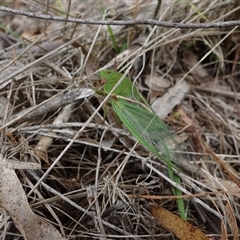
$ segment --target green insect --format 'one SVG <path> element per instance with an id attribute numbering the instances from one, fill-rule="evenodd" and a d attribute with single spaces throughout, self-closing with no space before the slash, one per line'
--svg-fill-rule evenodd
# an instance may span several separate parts
<path id="1" fill-rule="evenodd" d="M 113 94 L 117 96 L 121 96 L 129 99 L 133 99 L 140 102 L 145 102 L 145 100 L 142 96 L 129 78 L 125 77 L 123 81 L 121 83 L 113 92 Z M 100 72 L 100 77 L 105 81 L 104 88 L 105 93 L 109 93 L 124 74 L 117 72 L 113 70 L 104 70 Z"/>
<path id="2" fill-rule="evenodd" d="M 177 168 L 172 162 L 171 160 L 174 156 L 167 146 L 166 143 L 167 140 L 174 140 L 173 135 L 167 125 L 159 118 L 151 107 L 133 84 L 129 78 L 125 77 L 118 87 L 112 93 L 110 101 L 114 111 L 120 120 L 136 139 L 147 149 L 167 164 L 170 179 L 180 184 L 180 178 L 173 172 L 173 168 Z M 123 75 L 120 73 L 113 70 L 104 70 L 100 72 L 100 76 L 104 81 L 104 90 L 108 95 Z M 178 199 L 177 201 L 181 217 L 185 219 L 185 215 L 183 201 L 182 199 Z M 180 190 L 174 188 L 174 195 L 182 195 Z"/>

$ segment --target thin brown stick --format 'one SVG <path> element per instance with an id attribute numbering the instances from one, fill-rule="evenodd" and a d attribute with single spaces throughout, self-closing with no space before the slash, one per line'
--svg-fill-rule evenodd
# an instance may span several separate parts
<path id="1" fill-rule="evenodd" d="M 220 191 L 206 192 L 194 194 L 188 195 L 170 196 L 171 195 L 165 196 L 148 195 L 136 194 L 128 194 L 128 197 L 134 199 L 141 199 L 139 198 L 154 200 L 161 200 L 165 199 L 172 200 L 182 198 L 186 199 L 189 198 L 201 197 L 205 197 L 209 195 L 215 195 L 232 194 L 239 194 L 240 192 L 239 190 L 233 190 L 235 191 L 228 190 L 230 191 Z"/>
<path id="2" fill-rule="evenodd" d="M 240 20 L 230 21 L 221 22 L 203 23 L 182 23 L 159 21 L 153 19 L 137 20 L 126 20 L 128 21 L 120 20 L 94 20 L 80 19 L 69 17 L 62 17 L 50 15 L 42 14 L 38 14 L 26 11 L 8 8 L 6 7 L 0 6 L 0 11 L 2 11 L 20 15 L 23 15 L 32 18 L 43 19 L 53 21 L 57 21 L 72 22 L 81 24 L 100 25 L 151 25 L 160 26 L 168 28 L 189 28 L 187 29 L 194 28 L 220 28 L 232 26 L 239 26 L 240 24 Z"/>

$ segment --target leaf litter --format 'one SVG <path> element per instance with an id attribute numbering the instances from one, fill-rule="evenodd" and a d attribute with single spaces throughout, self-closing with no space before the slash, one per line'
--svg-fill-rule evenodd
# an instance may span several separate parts
<path id="1" fill-rule="evenodd" d="M 173 234 L 181 240 L 191 235 L 188 224 L 205 236 L 199 239 L 239 239 L 239 156 L 240 122 L 238 109 L 240 86 L 238 79 L 238 46 L 237 42 L 239 31 L 228 28 L 222 29 L 172 29 L 150 26 L 132 26 L 117 28 L 112 27 L 116 43 L 122 51 L 118 56 L 115 51 L 106 27 L 54 22 L 28 18 L 17 15 L 1 14 L 1 22 L 7 27 L 2 31 L 0 60 L 1 142 L 1 173 L 7 173 L 0 178 L 1 226 L 1 239 L 12 239 L 16 236 L 21 236 L 27 239 L 113 239 L 121 237 L 145 239 L 174 239 Z M 171 187 L 175 184 L 169 180 L 165 166 L 139 145 L 132 149 L 135 141 L 118 121 L 109 107 L 104 95 L 94 93 L 97 88 L 101 91 L 100 78 L 96 71 L 106 67 L 125 71 L 130 66 L 129 76 L 158 113 L 178 136 L 185 133 L 184 154 L 177 153 L 194 167 L 178 173 L 182 180 L 180 188 L 188 211 L 187 223 L 179 224 L 177 218 L 171 222 L 172 214 L 178 214 Z M 151 18 L 171 22 L 208 22 L 234 20 L 238 15 L 238 9 L 235 1 L 218 1 L 209 3 L 208 1 L 105 1 L 101 2 L 104 10 L 115 10 L 114 18 L 120 20 Z M 27 5 L 20 0 L 17 7 L 14 3 L 7 3 L 8 7 L 44 13 L 61 16 L 65 14 L 88 19 L 103 19 L 102 8 L 98 2 L 71 2 L 68 7 L 66 0 L 45 4 L 30 0 Z M 153 203 L 162 207 L 167 225 L 154 219 L 158 211 L 148 207 Z M 23 203 L 18 209 L 14 201 Z M 26 223 L 22 217 L 28 214 Z M 181 225 L 184 235 L 178 228 Z M 102 108 L 97 112 L 100 103 Z M 40 227 L 41 223 L 45 230 Z"/>

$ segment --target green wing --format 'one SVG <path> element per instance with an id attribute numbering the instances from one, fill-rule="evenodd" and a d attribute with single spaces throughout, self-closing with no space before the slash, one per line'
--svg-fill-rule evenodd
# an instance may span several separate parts
<path id="1" fill-rule="evenodd" d="M 112 106 L 115 112 L 119 118 L 137 140 L 145 147 L 165 162 L 168 166 L 177 168 L 171 163 L 171 155 L 169 150 L 165 143 L 167 139 L 172 138 L 172 134 L 166 124 L 153 112 L 149 108 L 149 111 L 144 108 L 140 105 L 128 101 L 117 96 L 114 96 L 111 101 L 112 101 Z"/>

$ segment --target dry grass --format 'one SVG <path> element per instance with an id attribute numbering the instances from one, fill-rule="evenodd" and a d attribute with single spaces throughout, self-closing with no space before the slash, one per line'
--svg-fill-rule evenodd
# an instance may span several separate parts
<path id="1" fill-rule="evenodd" d="M 168 125 L 176 132 L 187 135 L 186 145 L 192 168 L 188 169 L 180 163 L 181 167 L 182 188 L 188 213 L 188 221 L 214 239 L 238 239 L 239 210 L 239 159 L 240 119 L 239 115 L 240 87 L 238 63 L 239 55 L 239 32 L 238 28 L 216 29 L 172 29 L 150 26 L 112 27 L 118 47 L 126 46 L 117 57 L 106 26 L 78 25 L 71 23 L 47 22 L 1 12 L 1 25 L 6 29 L 1 32 L 0 77 L 0 97 L 2 124 L 1 152 L 6 159 L 27 162 L 41 163 L 41 170 L 16 170 L 20 181 L 26 193 L 31 208 L 34 212 L 53 224 L 67 239 L 174 239 L 171 233 L 163 230 L 158 222 L 151 215 L 148 207 L 150 203 L 159 204 L 170 211 L 177 214 L 177 209 L 167 175 L 166 166 L 156 159 L 148 157 L 149 153 L 139 145 L 134 150 L 132 138 L 117 121 L 112 111 L 108 106 L 105 121 L 103 108 L 96 112 L 100 104 L 104 105 L 106 98 L 90 91 L 100 87 L 98 70 L 106 66 L 123 71 L 131 66 L 130 75 L 133 80 L 138 76 L 136 86 L 151 103 L 170 89 L 185 80 L 191 88 L 165 119 Z M 222 1 L 176 1 L 162 1 L 156 14 L 156 19 L 174 22 L 207 22 L 233 20 L 239 17 L 239 8 L 234 0 Z M 158 1 L 103 1 L 104 8 L 115 10 L 112 14 L 116 19 L 139 19 L 153 18 Z M 103 14 L 97 1 L 71 1 L 69 16 L 94 19 L 103 19 Z M 2 210 L 1 223 L 1 239 L 14 239 L 14 235 L 20 236 L 8 214 Z M 22 1 L 16 1 L 6 6 L 42 13 L 46 10 L 46 5 L 36 1 L 28 1 L 27 5 Z M 65 14 L 68 10 L 67 1 L 56 1 L 48 6 L 48 13 L 55 15 Z M 167 84 L 167 88 L 156 88 L 156 83 L 148 79 L 157 73 L 158 79 Z M 12 83 L 8 77 L 13 73 L 18 73 Z"/>

